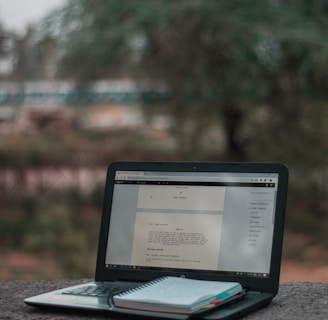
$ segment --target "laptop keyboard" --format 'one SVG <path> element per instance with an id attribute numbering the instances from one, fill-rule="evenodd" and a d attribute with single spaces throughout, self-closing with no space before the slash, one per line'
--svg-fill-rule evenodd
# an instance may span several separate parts
<path id="1" fill-rule="evenodd" d="M 114 285 L 103 285 L 99 286 L 93 285 L 88 285 L 86 286 L 85 286 L 73 289 L 66 290 L 61 293 L 63 294 L 74 295 L 85 296 L 100 297 L 112 295 L 116 294 L 124 290 Z M 125 288 L 124 291 L 127 289 L 129 288 Z"/>

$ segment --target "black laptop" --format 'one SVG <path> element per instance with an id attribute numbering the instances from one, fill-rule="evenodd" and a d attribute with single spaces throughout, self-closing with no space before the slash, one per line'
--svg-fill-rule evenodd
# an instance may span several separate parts
<path id="1" fill-rule="evenodd" d="M 102 217 L 101 221 L 95 281 L 46 293 L 25 299 L 25 303 L 34 306 L 47 306 L 94 310 L 107 310 L 114 313 L 124 313 L 159 316 L 155 314 L 118 309 L 110 303 L 112 295 L 165 275 L 217 281 L 232 281 L 241 283 L 246 293 L 241 299 L 208 314 L 203 318 L 210 319 L 227 319 L 242 316 L 270 303 L 278 291 L 288 179 L 288 170 L 285 165 L 276 163 L 136 162 L 115 162 L 108 167 Z M 161 314 L 162 317 L 175 318 L 172 314 Z"/>

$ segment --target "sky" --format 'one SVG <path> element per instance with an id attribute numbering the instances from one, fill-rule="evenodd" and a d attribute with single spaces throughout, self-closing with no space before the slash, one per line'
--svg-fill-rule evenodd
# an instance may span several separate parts
<path id="1" fill-rule="evenodd" d="M 59 7 L 64 4 L 68 0 L 0 0 L 0 22 L 3 27 L 6 31 L 13 31 L 19 34 L 24 34 L 27 25 L 32 24 L 37 22 L 53 9 Z"/>

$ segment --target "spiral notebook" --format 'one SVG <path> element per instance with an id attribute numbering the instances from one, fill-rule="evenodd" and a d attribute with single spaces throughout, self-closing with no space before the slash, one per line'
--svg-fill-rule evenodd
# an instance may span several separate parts
<path id="1" fill-rule="evenodd" d="M 126 308 L 138 310 L 142 310 L 183 314 L 191 314 L 196 312 L 207 311 L 222 304 L 228 299 L 242 292 L 242 286 L 238 283 L 232 282 L 209 281 L 166 276 L 156 279 L 138 287 L 113 296 L 112 300 L 115 306 L 122 308 Z"/>
<path id="2" fill-rule="evenodd" d="M 135 310 L 124 308 L 117 308 L 110 303 L 112 296 L 121 291 L 164 276 L 182 277 L 210 281 L 239 282 L 247 293 L 245 297 L 237 302 L 206 315 L 206 319 L 226 319 L 249 313 L 269 303 L 278 292 L 281 255 L 288 180 L 288 171 L 285 165 L 277 163 L 217 163 L 195 162 L 115 162 L 110 165 L 107 172 L 102 218 L 100 228 L 95 280 L 88 283 L 46 293 L 25 299 L 25 303 L 34 306 L 50 306 L 136 314 Z M 137 314 L 166 317 L 170 317 L 170 313 L 148 312 L 141 310 Z"/>

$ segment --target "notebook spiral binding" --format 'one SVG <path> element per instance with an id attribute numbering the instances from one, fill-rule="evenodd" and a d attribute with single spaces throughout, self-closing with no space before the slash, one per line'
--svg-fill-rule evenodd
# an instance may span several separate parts
<path id="1" fill-rule="evenodd" d="M 141 285 L 131 289 L 129 289 L 120 293 L 115 296 L 120 297 L 121 297 L 127 294 L 138 291 L 142 289 L 150 286 L 154 284 L 162 281 L 169 277 L 160 277 L 162 278 L 155 279 Z"/>

